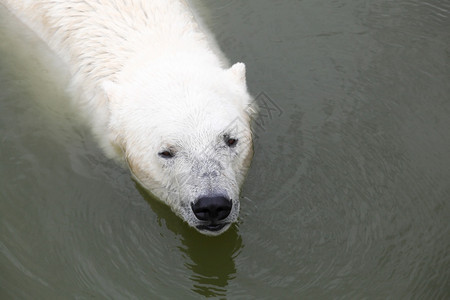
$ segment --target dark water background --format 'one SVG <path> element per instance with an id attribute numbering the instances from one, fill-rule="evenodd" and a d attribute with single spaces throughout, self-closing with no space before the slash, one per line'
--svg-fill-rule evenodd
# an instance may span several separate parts
<path id="1" fill-rule="evenodd" d="M 164 205 L 147 196 L 130 178 L 128 173 L 104 157 L 87 130 L 78 120 L 70 107 L 63 88 L 54 82 L 68 74 L 57 74 L 47 65 L 55 62 L 42 45 L 0 6 L 0 299 L 181 299 L 209 297 L 236 299 L 327 299 L 331 298 L 450 299 L 450 2 L 433 0 L 321 1 L 314 0 L 294 1 L 255 0 L 207 2 L 209 24 L 230 61 L 245 61 L 249 87 L 262 107 L 260 120 L 256 127 L 256 155 L 242 194 L 241 216 L 238 224 L 219 238 L 205 237 L 188 228 Z"/>

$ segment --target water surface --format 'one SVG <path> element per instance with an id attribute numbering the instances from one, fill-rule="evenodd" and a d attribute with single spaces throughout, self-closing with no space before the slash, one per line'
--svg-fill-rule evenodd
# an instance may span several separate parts
<path id="1" fill-rule="evenodd" d="M 259 299 L 348 298 L 398 298 L 450 299 L 450 83 L 450 5 L 448 1 L 427 0 L 371 1 L 286 1 L 257 0 L 206 2 L 206 21 L 230 60 L 246 62 L 248 86 L 262 107 L 261 117 L 255 127 L 256 139 L 254 160 L 242 193 L 241 217 L 238 224 L 218 238 L 205 237 L 190 229 L 165 206 L 150 197 L 130 179 L 128 172 L 105 158 L 70 106 L 63 84 L 67 76 L 43 45 L 28 31 L 14 21 L 4 8 L 0 7 L 0 215 L 1 219 L 0 294 L 2 299 L 185 299 L 202 297 Z"/>

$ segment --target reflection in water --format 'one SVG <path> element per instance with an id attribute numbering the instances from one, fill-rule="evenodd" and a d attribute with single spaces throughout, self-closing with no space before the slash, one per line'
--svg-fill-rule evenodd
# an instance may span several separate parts
<path id="1" fill-rule="evenodd" d="M 154 199 L 129 179 L 129 174 L 106 160 L 84 131 L 67 123 L 63 88 L 47 78 L 47 63 L 38 64 L 36 47 L 30 47 L 26 37 L 13 31 L 0 4 L 0 214 L 2 238 L 0 245 L 1 299 L 103 298 L 108 299 L 194 299 L 207 297 L 237 299 L 332 299 L 337 298 L 450 299 L 448 285 L 450 193 L 450 107 L 449 34 L 450 6 L 447 1 L 432 0 L 330 1 L 251 1 L 201 2 L 211 8 L 211 28 L 231 61 L 244 61 L 247 65 L 249 87 L 256 98 L 262 90 L 279 108 L 261 105 L 262 117 L 256 130 L 255 158 L 244 188 L 239 225 L 217 238 L 202 236 L 172 213 L 169 207 Z"/>
<path id="2" fill-rule="evenodd" d="M 242 246 L 242 240 L 236 231 L 236 225 L 221 236 L 214 238 L 205 237 L 199 234 L 188 235 L 184 235 L 182 240 L 184 247 L 180 247 L 181 251 L 188 255 L 191 261 L 186 263 L 187 267 L 195 273 L 190 277 L 193 282 L 193 291 L 204 296 L 212 297 L 213 296 L 225 296 L 227 291 L 227 287 L 229 280 L 235 278 L 236 269 L 234 259 L 239 250 Z"/>
<path id="3" fill-rule="evenodd" d="M 192 273 L 189 277 L 192 282 L 192 291 L 206 297 L 226 296 L 229 281 L 235 278 L 236 270 L 234 259 L 243 247 L 242 243 L 242 239 L 238 232 L 238 228 L 235 224 L 225 233 L 217 237 L 209 237 L 201 234 L 189 226 L 173 213 L 169 207 L 149 194 L 144 188 L 136 184 L 136 187 L 140 193 L 149 204 L 152 209 L 158 216 L 158 222 L 161 226 L 162 223 L 166 224 L 167 228 L 177 235 L 181 237 L 180 241 L 182 245 L 178 247 L 180 251 L 186 255 L 185 260 L 185 265 Z"/>

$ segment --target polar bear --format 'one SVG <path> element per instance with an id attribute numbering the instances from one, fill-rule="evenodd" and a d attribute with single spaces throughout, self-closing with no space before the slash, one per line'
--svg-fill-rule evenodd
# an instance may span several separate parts
<path id="1" fill-rule="evenodd" d="M 225 232 L 237 219 L 239 212 L 239 191 L 253 155 L 250 122 L 255 111 L 246 86 L 244 63 L 237 63 L 229 67 L 212 38 L 201 25 L 189 4 L 181 0 L 0 0 L 10 10 L 37 33 L 66 64 L 72 78 L 69 88 L 76 104 L 89 121 L 93 132 L 106 154 L 128 165 L 132 175 L 145 189 L 170 206 L 176 214 L 201 233 L 214 236 Z"/>

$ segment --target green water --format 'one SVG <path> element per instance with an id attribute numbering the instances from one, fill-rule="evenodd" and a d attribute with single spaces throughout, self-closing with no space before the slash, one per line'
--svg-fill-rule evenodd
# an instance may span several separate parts
<path id="1" fill-rule="evenodd" d="M 52 56 L 0 6 L 0 292 L 1 299 L 192 299 L 208 297 L 234 299 L 348 299 L 379 298 L 402 299 L 450 299 L 450 51 L 450 5 L 448 1 L 427 0 L 371 1 L 286 1 L 255 0 L 206 2 L 208 24 L 231 61 L 245 61 L 249 89 L 263 107 L 256 128 L 255 158 L 242 193 L 240 221 L 225 234 L 217 238 L 205 237 L 190 229 L 165 206 L 147 196 L 130 178 L 129 173 L 104 157 L 89 133 L 73 112 L 63 88 L 57 83 L 61 76 L 47 66 Z"/>

